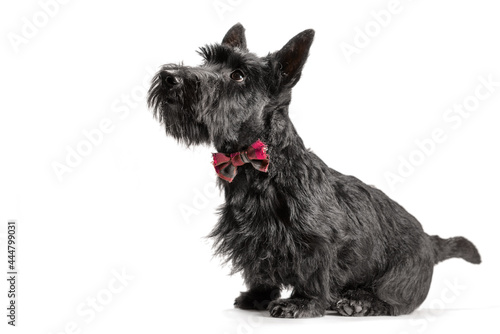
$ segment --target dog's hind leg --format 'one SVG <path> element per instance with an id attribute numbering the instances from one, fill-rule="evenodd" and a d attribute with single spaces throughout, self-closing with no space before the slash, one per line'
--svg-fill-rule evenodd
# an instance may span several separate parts
<path id="1" fill-rule="evenodd" d="M 426 258 L 423 257 L 408 259 L 404 262 L 394 267 L 384 274 L 374 285 L 374 290 L 377 297 L 392 306 L 393 310 L 393 315 L 399 315 L 408 314 L 415 310 L 426 298 L 430 287 L 433 271 L 433 262 L 430 256 Z"/>
<path id="2" fill-rule="evenodd" d="M 377 298 L 391 306 L 391 315 L 399 315 L 408 314 L 414 311 L 426 298 L 431 284 L 434 263 L 433 259 L 432 248 L 428 246 L 416 250 L 410 255 L 393 258 L 390 266 L 386 272 L 372 283 L 372 291 Z"/>
<path id="3" fill-rule="evenodd" d="M 340 299 L 333 305 L 332 309 L 338 311 L 341 315 L 350 316 L 402 315 L 411 313 L 414 310 L 424 301 L 428 293 L 432 279 L 433 267 L 433 258 L 430 252 L 431 248 L 422 248 L 419 252 L 407 257 L 393 260 L 391 268 L 377 279 L 372 282 L 368 290 L 356 290 L 346 291 L 340 294 Z"/>

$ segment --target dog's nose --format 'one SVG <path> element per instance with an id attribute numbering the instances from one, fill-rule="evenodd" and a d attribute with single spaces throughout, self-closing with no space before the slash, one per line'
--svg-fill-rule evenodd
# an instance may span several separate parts
<path id="1" fill-rule="evenodd" d="M 169 86 L 172 87 L 179 85 L 181 83 L 181 79 L 178 77 L 172 74 L 173 73 L 164 72 L 162 75 L 164 83 Z"/>
<path id="2" fill-rule="evenodd" d="M 179 79 L 173 76 L 167 76 L 165 81 L 170 85 L 174 86 L 179 84 L 180 83 Z"/>

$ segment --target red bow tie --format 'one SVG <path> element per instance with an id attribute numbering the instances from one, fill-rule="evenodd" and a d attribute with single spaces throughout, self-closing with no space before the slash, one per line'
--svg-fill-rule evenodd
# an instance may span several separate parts
<path id="1" fill-rule="evenodd" d="M 229 182 L 232 182 L 237 173 L 237 167 L 250 162 L 254 168 L 263 172 L 267 172 L 269 164 L 269 159 L 267 153 L 267 148 L 265 144 L 259 140 L 258 140 L 245 150 L 245 151 L 228 154 L 220 153 L 213 153 L 213 164 L 219 177 Z"/>

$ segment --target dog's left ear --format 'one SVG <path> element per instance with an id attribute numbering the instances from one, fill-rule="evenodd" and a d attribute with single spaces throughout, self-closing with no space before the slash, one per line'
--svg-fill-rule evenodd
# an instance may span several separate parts
<path id="1" fill-rule="evenodd" d="M 221 43 L 232 47 L 236 47 L 244 51 L 248 51 L 246 43 L 245 33 L 245 29 L 241 23 L 237 23 L 231 28 L 229 30 L 224 37 Z"/>
<path id="2" fill-rule="evenodd" d="M 315 32 L 311 28 L 298 34 L 294 37 L 280 50 L 275 53 L 275 59 L 280 63 L 282 79 L 281 85 L 285 85 L 291 88 L 299 81 L 303 67 L 308 57 L 309 51 L 313 41 Z"/>

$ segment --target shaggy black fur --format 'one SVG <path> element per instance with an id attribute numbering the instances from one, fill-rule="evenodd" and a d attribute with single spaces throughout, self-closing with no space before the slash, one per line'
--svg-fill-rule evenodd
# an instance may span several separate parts
<path id="1" fill-rule="evenodd" d="M 267 144 L 270 164 L 268 173 L 258 171 L 249 164 L 238 167 L 238 174 L 232 183 L 218 180 L 225 193 L 225 203 L 220 210 L 220 219 L 211 234 L 216 252 L 230 262 L 234 273 L 241 272 L 248 289 L 235 300 L 235 306 L 244 309 L 268 309 L 273 317 L 307 317 L 322 316 L 329 309 L 346 316 L 397 315 L 410 313 L 424 301 L 428 292 L 435 263 L 453 257 L 460 257 L 472 263 L 480 263 L 479 253 L 472 243 L 462 237 L 447 239 L 427 235 L 416 219 L 381 191 L 365 184 L 356 178 L 344 175 L 330 168 L 303 144 L 290 119 L 288 112 L 292 87 L 298 82 L 314 36 L 314 30 L 307 30 L 295 36 L 279 51 L 260 57 L 248 52 L 243 26 L 237 23 L 225 36 L 221 44 L 208 45 L 199 50 L 205 62 L 197 68 L 171 64 L 163 66 L 153 80 L 148 102 L 156 117 L 165 125 L 166 133 L 186 144 L 212 144 L 220 152 L 229 153 L 243 150 L 258 139 Z M 281 288 L 294 287 L 290 299 L 279 299 Z"/>

